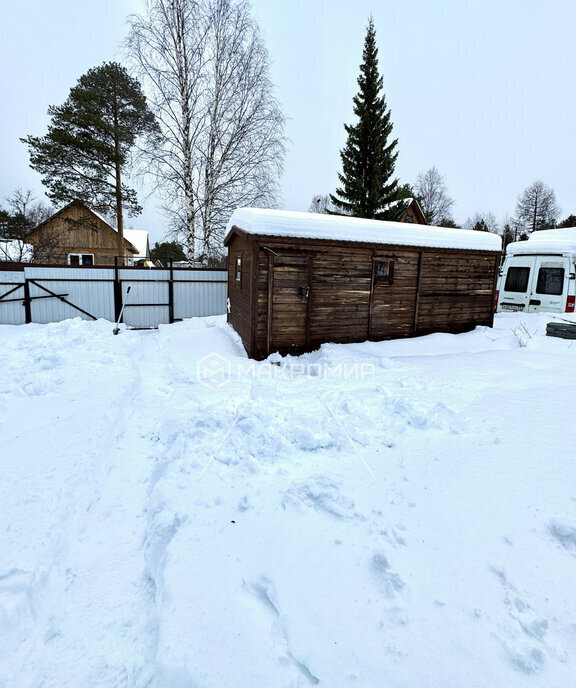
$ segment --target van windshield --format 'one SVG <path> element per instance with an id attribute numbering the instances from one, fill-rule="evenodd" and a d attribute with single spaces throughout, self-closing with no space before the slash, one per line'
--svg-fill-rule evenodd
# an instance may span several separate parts
<path id="1" fill-rule="evenodd" d="M 543 267 L 539 269 L 536 292 L 540 294 L 561 295 L 563 291 L 564 273 L 565 273 L 564 268 L 557 268 Z"/>
<path id="2" fill-rule="evenodd" d="M 529 267 L 510 267 L 508 270 L 505 284 L 504 291 L 509 292 L 516 292 L 523 293 L 527 291 L 530 269 Z"/>

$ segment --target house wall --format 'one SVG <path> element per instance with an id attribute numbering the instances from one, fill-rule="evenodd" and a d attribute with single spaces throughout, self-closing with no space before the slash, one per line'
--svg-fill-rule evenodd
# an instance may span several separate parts
<path id="1" fill-rule="evenodd" d="M 410 223 L 427 225 L 428 224 L 418 205 L 414 200 L 409 205 L 404 214 L 401 221 Z"/>
<path id="2" fill-rule="evenodd" d="M 234 234 L 229 247 L 229 292 L 232 308 L 229 320 L 242 337 L 249 355 L 261 359 L 274 349 L 274 339 L 284 342 L 292 330 L 296 347 L 301 348 L 303 339 L 296 331 L 303 326 L 302 304 L 295 293 L 296 286 L 292 285 L 294 306 L 290 307 L 290 289 L 275 288 L 276 312 L 271 305 L 269 291 L 273 283 L 273 274 L 283 275 L 282 269 L 274 271 L 274 261 L 279 262 L 282 256 L 307 257 L 311 260 L 307 321 L 307 348 L 314 348 L 325 342 L 350 342 L 405 337 L 437 331 L 460 332 L 478 325 L 492 325 L 493 299 L 499 253 L 493 252 L 378 245 L 298 239 L 257 238 L 251 241 Z M 240 252 L 251 257 L 250 243 L 255 247 L 254 290 L 238 291 L 233 280 L 233 262 Z M 392 266 L 392 277 L 378 276 L 378 264 Z M 306 282 L 304 271 L 292 269 L 297 281 Z"/>
<path id="3" fill-rule="evenodd" d="M 86 208 L 79 205 L 71 205 L 55 215 L 30 233 L 25 240 L 34 246 L 34 261 L 38 263 L 47 262 L 54 264 L 67 264 L 69 253 L 88 254 L 94 254 L 94 265 L 114 265 L 114 257 L 118 254 L 117 233 Z M 124 258 L 132 257 L 132 253 L 125 249 Z"/>

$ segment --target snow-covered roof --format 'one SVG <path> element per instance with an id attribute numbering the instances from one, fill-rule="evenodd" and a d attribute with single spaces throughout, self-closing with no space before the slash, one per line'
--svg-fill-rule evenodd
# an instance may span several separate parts
<path id="1" fill-rule="evenodd" d="M 20 262 L 31 262 L 33 259 L 33 249 L 32 245 L 23 242 L 19 240 L 2 240 L 0 243 L 0 261 L 5 262 L 11 261 Z"/>
<path id="2" fill-rule="evenodd" d="M 148 252 L 148 232 L 144 230 L 124 229 L 123 231 L 124 239 L 131 243 L 137 252 L 133 257 L 135 260 L 142 259 L 149 257 Z M 103 222 L 115 231 L 118 231 L 116 226 L 106 219 L 104 216 L 90 208 L 88 209 Z"/>
<path id="3" fill-rule="evenodd" d="M 507 246 L 507 255 L 513 255 L 543 253 L 571 253 L 576 254 L 576 228 L 541 230 L 533 232 L 529 237 L 527 241 L 513 242 Z"/>
<path id="4" fill-rule="evenodd" d="M 234 227 L 249 234 L 294 238 L 301 238 L 372 243 L 476 250 L 501 251 L 501 236 L 487 232 L 427 226 L 396 222 L 370 220 L 345 216 L 336 216 L 323 214 L 248 208 L 241 208 L 234 211 L 228 223 L 225 242 L 227 241 Z"/>
<path id="5" fill-rule="evenodd" d="M 413 202 L 417 202 L 414 198 L 410 197 L 406 197 L 408 198 L 404 198 L 393 201 L 387 204 L 384 208 L 384 209 L 388 209 L 404 204 L 408 206 Z"/>
<path id="6" fill-rule="evenodd" d="M 133 257 L 136 259 L 145 258 L 149 257 L 148 252 L 148 232 L 144 230 L 126 229 L 123 232 L 125 238 L 137 249 L 137 254 Z"/>

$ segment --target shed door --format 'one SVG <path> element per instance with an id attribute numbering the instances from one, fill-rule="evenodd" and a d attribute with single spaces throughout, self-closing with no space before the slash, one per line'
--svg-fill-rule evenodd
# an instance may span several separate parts
<path id="1" fill-rule="evenodd" d="M 287 350 L 302 350 L 310 345 L 310 336 L 309 313 L 311 257 L 296 255 L 270 255 L 269 266 L 268 351 Z"/>

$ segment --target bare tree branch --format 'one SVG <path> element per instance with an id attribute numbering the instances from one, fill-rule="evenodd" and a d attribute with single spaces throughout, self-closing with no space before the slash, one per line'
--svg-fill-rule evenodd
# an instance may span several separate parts
<path id="1" fill-rule="evenodd" d="M 454 201 L 448 194 L 445 180 L 436 167 L 433 167 L 426 172 L 418 176 L 414 189 L 417 198 L 428 223 L 431 225 L 436 225 L 442 220 L 451 220 L 451 211 Z"/>
<path id="2" fill-rule="evenodd" d="M 228 218 L 234 209 L 241 205 L 268 207 L 278 203 L 278 179 L 282 171 L 285 151 L 284 127 L 285 118 L 274 96 L 269 73 L 269 58 L 257 26 L 251 17 L 248 3 L 242 0 L 147 0 L 144 16 L 131 16 L 127 48 L 134 61 L 164 135 L 162 143 L 153 150 L 140 150 L 140 162 L 164 200 L 164 210 L 170 218 L 174 236 L 184 238 L 190 261 L 197 257 L 205 261 L 221 254 L 223 236 Z"/>
<path id="3" fill-rule="evenodd" d="M 518 197 L 516 212 L 516 221 L 520 228 L 527 233 L 539 230 L 551 228 L 555 227 L 557 221 L 560 214 L 560 210 L 553 190 L 541 181 L 538 180 L 525 189 L 523 193 Z"/>

